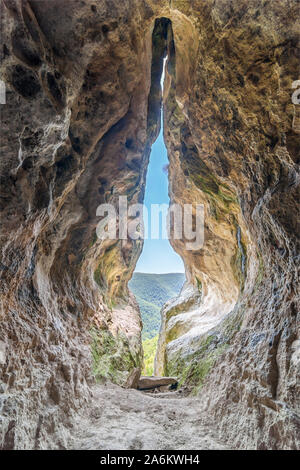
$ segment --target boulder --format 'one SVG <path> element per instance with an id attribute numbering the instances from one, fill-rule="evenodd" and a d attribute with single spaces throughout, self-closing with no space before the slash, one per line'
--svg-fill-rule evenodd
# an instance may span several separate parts
<path id="1" fill-rule="evenodd" d="M 141 376 L 138 382 L 138 387 L 136 387 L 140 390 L 148 390 L 164 386 L 175 386 L 179 383 L 178 382 L 177 378 L 171 377 L 148 376 Z"/>
<path id="2" fill-rule="evenodd" d="M 138 387 L 139 381 L 141 374 L 141 368 L 134 368 L 129 375 L 126 382 L 125 387 L 126 388 L 137 389 Z"/>

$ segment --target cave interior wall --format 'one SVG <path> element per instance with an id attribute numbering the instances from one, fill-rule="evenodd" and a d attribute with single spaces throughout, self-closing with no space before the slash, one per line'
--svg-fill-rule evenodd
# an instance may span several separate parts
<path id="1" fill-rule="evenodd" d="M 294 117 L 298 110 L 291 100 L 292 82 L 298 78 L 299 45 L 297 27 L 297 2 L 281 0 L 272 3 L 257 1 L 124 1 L 24 1 L 4 0 L 1 6 L 2 39 L 1 78 L 7 86 L 7 105 L 1 105 L 1 257 L 1 427 L 0 440 L 2 448 L 65 447 L 67 428 L 79 408 L 87 405 L 94 380 L 104 376 L 123 384 L 130 370 L 142 362 L 140 314 L 126 286 L 142 248 L 141 241 L 100 242 L 95 236 L 97 206 L 102 203 L 117 204 L 119 195 L 127 194 L 131 202 L 142 202 L 150 148 L 159 131 L 161 99 L 165 106 L 164 134 L 169 156 L 170 199 L 174 202 L 197 202 L 205 205 L 205 246 L 198 252 L 186 252 L 183 240 L 172 244 L 184 260 L 188 282 L 181 297 L 164 311 L 156 367 L 163 372 L 176 372 L 183 380 L 190 381 L 203 399 L 203 419 L 218 421 L 218 431 L 237 447 L 272 448 L 295 448 L 299 442 L 299 347 L 297 275 L 297 210 L 299 199 L 299 176 L 297 172 L 299 139 Z M 158 86 L 165 51 L 169 56 L 163 98 Z M 184 364 L 177 358 L 185 354 Z"/>

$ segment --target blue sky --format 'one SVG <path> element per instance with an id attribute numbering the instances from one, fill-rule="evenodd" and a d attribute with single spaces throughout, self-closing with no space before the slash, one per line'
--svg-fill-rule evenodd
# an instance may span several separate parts
<path id="1" fill-rule="evenodd" d="M 167 150 L 164 143 L 163 136 L 163 130 L 161 125 L 161 131 L 156 141 L 152 147 L 147 173 L 144 203 L 150 215 L 151 204 L 169 204 L 168 187 L 168 177 L 167 173 L 163 171 L 164 166 L 168 164 Z M 180 257 L 175 253 L 168 240 L 162 239 L 160 233 L 160 239 L 152 240 L 148 239 L 144 240 L 144 245 L 142 253 L 138 261 L 135 271 L 147 273 L 161 273 L 184 272 L 184 266 Z M 166 220 L 162 220 L 162 224 L 166 227 Z"/>

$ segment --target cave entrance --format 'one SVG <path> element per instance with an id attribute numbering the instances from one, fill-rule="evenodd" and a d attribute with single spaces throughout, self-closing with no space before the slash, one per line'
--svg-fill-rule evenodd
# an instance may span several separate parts
<path id="1" fill-rule="evenodd" d="M 178 296 L 185 280 L 184 265 L 179 255 L 175 252 L 167 238 L 166 215 L 162 210 L 160 214 L 159 222 L 151 216 L 153 204 L 168 207 L 170 203 L 169 193 L 168 166 L 169 162 L 166 146 L 164 140 L 164 106 L 163 101 L 164 85 L 167 67 L 174 70 L 175 51 L 171 23 L 167 18 L 156 19 L 152 37 L 153 50 L 152 69 L 152 82 L 149 103 L 149 124 L 157 122 L 157 137 L 151 149 L 150 157 L 147 172 L 144 202 L 145 210 L 144 217 L 148 222 L 149 236 L 144 241 L 143 249 L 138 261 L 132 278 L 129 284 L 131 290 L 135 295 L 140 308 L 143 324 L 142 334 L 144 355 L 144 375 L 153 375 L 154 359 L 156 351 L 161 319 L 160 309 L 169 299 Z M 152 233 L 156 232 L 155 238 Z M 158 227 L 153 226 L 158 223 Z"/>

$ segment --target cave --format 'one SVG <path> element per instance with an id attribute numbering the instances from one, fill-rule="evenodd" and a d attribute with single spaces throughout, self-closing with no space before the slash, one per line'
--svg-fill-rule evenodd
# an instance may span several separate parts
<path id="1" fill-rule="evenodd" d="M 111 0 L 68 0 L 4 0 L 1 9 L 1 88 L 6 90 L 5 104 L 1 104 L 1 210 L 0 449 L 109 449 L 113 438 L 114 449 L 179 449 L 184 436 L 178 436 L 170 414 L 175 415 L 175 424 L 191 421 L 190 434 L 185 435 L 187 448 L 299 450 L 299 368 L 300 362 L 298 269 L 299 255 L 299 166 L 299 100 L 296 95 L 299 54 L 296 1 L 280 0 L 271 4 L 257 0 L 224 1 L 145 0 L 138 2 Z M 164 108 L 164 138 L 169 160 L 168 173 L 170 202 L 181 205 L 195 203 L 204 207 L 204 243 L 200 250 L 188 250 L 184 239 L 171 240 L 172 247 L 184 262 L 186 281 L 180 295 L 162 307 L 160 332 L 155 360 L 155 376 L 176 377 L 180 387 L 169 401 L 164 397 L 166 434 L 155 421 L 151 437 L 133 433 L 130 439 L 122 434 L 122 423 L 146 407 L 154 413 L 160 399 L 128 387 L 129 379 L 143 367 L 142 324 L 138 303 L 128 287 L 143 247 L 143 239 L 99 239 L 97 207 L 109 204 L 115 207 L 123 194 L 131 205 L 143 202 L 150 151 L 160 131 L 162 101 Z M 118 410 L 118 429 L 112 437 L 110 416 Z M 165 57 L 167 59 L 163 95 L 160 84 Z M 209 429 L 209 438 L 203 439 L 203 429 Z"/>

